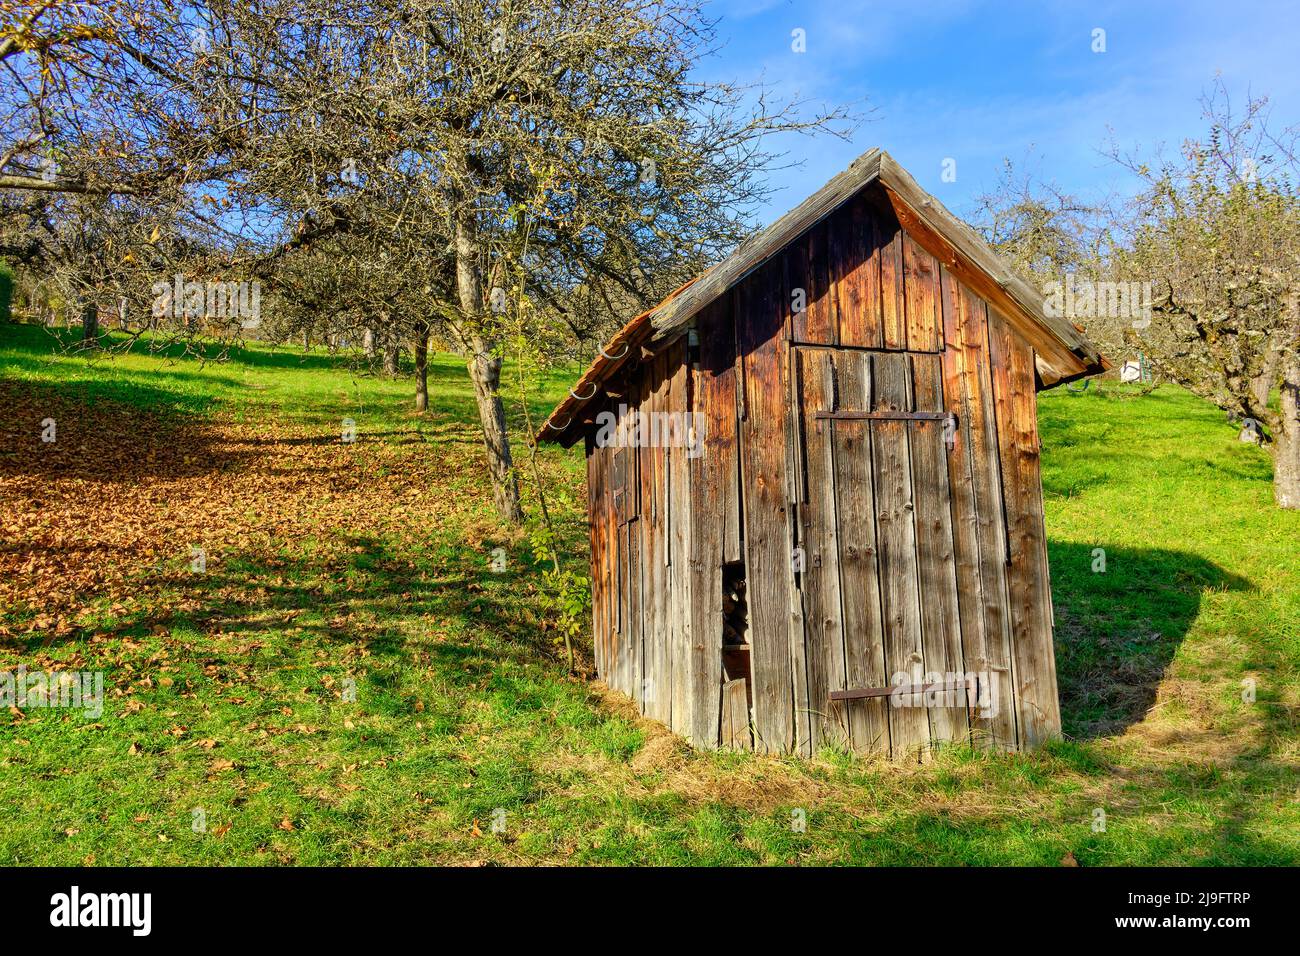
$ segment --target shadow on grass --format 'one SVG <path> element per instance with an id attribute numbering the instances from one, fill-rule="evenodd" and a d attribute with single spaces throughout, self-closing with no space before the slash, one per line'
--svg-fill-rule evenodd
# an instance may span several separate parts
<path id="1" fill-rule="evenodd" d="M 470 443 L 473 437 L 458 433 L 466 427 L 454 425 L 441 427 L 415 427 L 383 430 L 357 429 L 355 443 L 380 442 L 391 445 L 430 444 L 445 444 L 451 442 Z M 232 443 L 241 446 L 331 446 L 340 444 L 340 434 L 332 433 L 291 437 L 242 437 Z"/>
<path id="2" fill-rule="evenodd" d="M 213 386 L 238 387 L 244 384 L 235 378 L 215 374 L 210 366 L 202 370 L 196 365 L 193 371 L 168 368 L 154 369 L 129 376 L 113 377 L 94 374 L 98 370 L 110 367 L 113 359 L 105 357 L 89 357 L 85 369 L 60 368 L 57 378 L 50 379 L 52 356 L 21 353 L 16 357 L 11 355 L 6 358 L 6 370 L 24 373 L 26 383 L 40 379 L 44 386 L 56 381 L 59 390 L 88 404 L 106 400 L 147 409 L 164 409 L 201 413 L 212 406 L 211 390 Z M 146 377 L 156 384 L 146 384 L 136 379 Z"/>
<path id="3" fill-rule="evenodd" d="M 129 353 L 121 351 L 129 339 L 123 332 L 104 333 L 100 350 L 82 349 L 79 329 L 48 328 L 32 325 L 0 324 L 0 346 L 6 365 L 29 378 L 57 378 L 60 387 L 92 403 L 103 399 L 143 407 L 202 412 L 212 407 L 214 392 L 226 391 L 224 399 L 238 403 L 242 395 L 264 394 L 281 418 L 320 419 L 323 406 L 281 390 L 292 380 L 275 379 L 273 372 L 315 371 L 335 377 L 334 392 L 368 383 L 366 400 L 386 405 L 394 396 L 372 394 L 380 382 L 411 390 L 401 403 L 414 402 L 414 383 L 409 360 L 398 377 L 389 378 L 359 350 L 330 351 L 321 346 L 306 354 L 290 345 L 230 346 L 224 349 L 212 344 L 197 344 L 202 359 L 180 343 L 151 348 L 147 339 L 134 343 Z M 463 360 L 452 353 L 439 353 L 429 357 L 429 411 L 420 420 L 447 420 L 476 428 L 480 427 L 471 384 Z M 573 372 L 554 369 L 530 397 L 529 407 L 535 423 L 545 419 Z M 162 367 L 145 369 L 133 368 L 118 376 L 111 375 L 115 360 L 126 354 L 159 358 Z M 507 414 L 515 431 L 523 425 L 516 400 L 510 394 L 515 382 L 508 369 L 503 385 Z M 260 369 L 273 373 L 270 380 L 251 383 L 237 374 L 240 369 Z M 56 361 L 61 358 L 77 360 L 80 364 Z"/>
<path id="4" fill-rule="evenodd" d="M 1056 659 L 1064 732 L 1070 737 L 1083 739 L 1118 733 L 1142 719 L 1154 702 L 1159 681 L 1200 611 L 1202 598 L 1207 591 L 1251 590 L 1250 582 L 1195 554 L 1165 549 L 1097 548 L 1083 544 L 1048 541 L 1056 621 Z"/>
<path id="5" fill-rule="evenodd" d="M 361 349 L 350 347 L 332 349 L 324 345 L 315 345 L 309 351 L 288 343 L 259 342 L 255 345 L 238 342 L 223 344 L 212 341 L 171 342 L 166 336 L 147 333 L 133 340 L 130 333 L 114 330 L 101 332 L 96 350 L 85 348 L 79 327 L 60 328 L 12 323 L 0 326 L 0 346 L 45 362 L 60 356 L 76 356 L 93 363 L 110 363 L 114 358 L 125 355 L 144 356 L 200 367 L 201 362 L 207 366 L 201 375 L 211 378 L 210 366 L 235 365 L 258 369 L 350 373 L 356 376 L 383 377 L 380 356 L 369 357 Z M 464 361 L 452 353 L 437 353 L 431 356 L 427 371 L 430 382 L 458 383 L 470 388 Z M 413 360 L 408 348 L 400 352 L 400 377 L 409 379 L 413 372 Z"/>
<path id="6" fill-rule="evenodd" d="M 331 431 L 314 430 L 310 433 L 262 435 L 240 431 L 220 431 L 203 416 L 213 408 L 212 395 L 154 385 L 128 378 L 76 378 L 56 381 L 0 378 L 0 406 L 7 412 L 0 421 L 0 476 L 33 476 L 125 484 L 150 478 L 181 479 L 241 470 L 279 447 L 338 445 L 342 439 L 336 420 L 330 421 Z M 367 420 L 358 421 L 355 442 L 395 445 L 479 445 L 482 439 L 469 422 L 453 418 L 449 421 L 415 420 L 405 427 L 369 427 Z M 313 470 L 310 465 L 295 460 L 286 470 L 304 475 Z M 44 441 L 47 420 L 54 421 L 53 441 Z M 157 372 L 149 376 L 173 378 L 186 374 Z M 263 466 L 267 473 L 286 472 L 269 463 Z M 215 376 L 205 371 L 203 380 L 209 384 Z M 313 418 L 311 427 L 323 424 Z"/>
<path id="7" fill-rule="evenodd" d="M 139 384 L 108 381 L 63 382 L 56 385 L 0 379 L 0 405 L 8 412 L 0 421 L 0 477 L 36 476 L 48 479 L 69 478 L 93 482 L 128 483 L 147 476 L 171 479 L 193 478 L 235 466 L 239 455 L 215 448 L 216 437 L 204 421 L 194 416 L 211 401 Z"/>
<path id="8" fill-rule="evenodd" d="M 114 358 L 125 355 L 145 356 L 197 365 L 201 362 L 212 364 L 236 363 L 253 367 L 332 371 L 347 369 L 354 354 L 348 351 L 335 352 L 320 348 L 307 352 L 288 346 L 265 345 L 260 348 L 251 348 L 237 343 L 225 345 L 212 341 L 173 342 L 164 334 L 146 333 L 133 339 L 133 334 L 116 330 L 104 330 L 99 337 L 97 349 L 87 349 L 79 327 L 44 327 L 37 325 L 11 324 L 0 328 L 0 344 L 15 351 L 30 353 L 33 357 L 46 359 L 63 355 L 81 357 L 90 362 L 111 362 Z"/>
<path id="9" fill-rule="evenodd" d="M 327 555 L 305 551 L 292 557 L 248 552 L 211 556 L 205 573 L 189 573 L 179 562 L 151 569 L 135 584 L 140 593 L 185 593 L 183 611 L 148 609 L 115 616 L 105 635 L 141 636 L 156 628 L 191 627 L 254 638 L 259 633 L 291 633 L 295 642 L 322 648 L 329 644 L 361 645 L 375 658 L 410 658 L 409 628 L 436 627 L 440 634 L 433 642 L 420 633 L 420 657 L 431 656 L 441 679 L 454 686 L 493 685 L 498 664 L 559 659 L 528 598 L 533 567 L 522 553 L 508 559 L 512 571 L 493 573 L 478 553 L 443 547 L 434 561 L 399 554 L 377 537 L 349 535 Z M 47 647 L 80 638 L 73 633 L 63 640 L 33 635 L 28 648 Z M 202 652 L 208 662 L 242 667 L 247 660 L 218 658 L 210 647 Z"/>

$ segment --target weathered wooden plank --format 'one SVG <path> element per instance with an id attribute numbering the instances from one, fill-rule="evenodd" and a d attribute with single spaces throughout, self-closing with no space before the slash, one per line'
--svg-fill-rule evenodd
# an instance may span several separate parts
<path id="1" fill-rule="evenodd" d="M 648 399 L 650 387 L 643 374 L 637 378 L 630 390 L 627 415 L 624 421 L 624 440 L 627 453 L 627 491 L 625 495 L 629 518 L 628 549 L 628 586 L 630 591 L 629 614 L 625 652 L 625 691 L 642 707 L 642 692 L 644 638 L 647 621 L 644 599 L 646 592 L 644 562 L 645 513 L 650 499 L 643 493 L 647 476 L 643 457 L 637 445 L 636 428 L 637 415 Z"/>
<path id="2" fill-rule="evenodd" d="M 647 713 L 644 696 L 645 680 L 653 677 L 654 662 L 646 649 L 653 646 L 654 610 L 653 563 L 650 557 L 654 544 L 653 530 L 654 504 L 653 481 L 654 477 L 653 460 L 641 443 L 638 432 L 640 417 L 650 410 L 653 402 L 654 384 L 652 365 L 643 365 L 637 405 L 630 410 L 629 450 L 636 460 L 637 489 L 636 498 L 638 505 L 635 534 L 637 548 L 638 598 L 639 615 L 636 621 L 635 643 L 632 649 L 633 685 L 631 692 L 643 713 Z"/>
<path id="3" fill-rule="evenodd" d="M 641 406 L 637 443 L 642 466 L 643 596 L 643 666 L 639 699 L 643 702 L 643 714 L 666 724 L 670 722 L 671 690 L 669 671 L 671 664 L 667 634 L 667 612 L 665 516 L 667 487 L 664 448 L 653 439 L 652 424 L 664 409 L 667 399 L 666 357 L 660 352 L 646 366 L 647 395 Z"/>
<path id="4" fill-rule="evenodd" d="M 610 494 L 614 517 L 614 534 L 615 538 L 613 554 L 615 589 L 612 602 L 615 606 L 612 650 L 609 659 L 609 673 L 606 679 L 610 686 L 622 690 L 629 605 L 628 592 L 628 538 L 625 512 L 626 452 L 618 443 L 621 439 L 621 420 L 616 426 L 616 433 L 610 451 Z"/>
<path id="5" fill-rule="evenodd" d="M 840 411 L 818 413 L 816 417 L 824 419 L 845 420 L 868 420 L 877 419 L 897 421 L 944 421 L 950 416 L 944 412 L 906 411 Z"/>
<path id="6" fill-rule="evenodd" d="M 624 688 L 630 614 L 629 543 L 628 524 L 619 524 L 616 531 L 617 539 L 615 556 L 617 564 L 615 581 L 617 588 L 616 592 L 618 623 L 614 636 L 614 646 L 610 661 L 608 681 L 613 688 L 620 690 Z"/>
<path id="7" fill-rule="evenodd" d="M 880 290 L 880 254 L 876 247 L 875 214 L 862 198 L 858 197 L 835 214 L 831 225 L 842 237 L 836 248 L 838 254 L 833 264 L 839 320 L 839 343 L 845 346 L 880 348 L 883 341 Z"/>
<path id="8" fill-rule="evenodd" d="M 988 324 L 1003 478 L 1003 489 L 1010 555 L 1008 583 L 1018 725 L 1021 747 L 1032 747 L 1060 735 L 1060 715 L 1052 632 L 1053 628 L 1043 516 L 1035 394 L 1033 351 L 994 310 L 990 310 Z"/>
<path id="9" fill-rule="evenodd" d="M 871 420 L 873 472 L 878 516 L 877 536 L 883 607 L 885 657 L 889 684 L 921 684 L 925 673 L 917 576 L 917 546 L 914 516 L 915 509 L 907 423 L 895 421 Z M 929 744 L 928 717 L 919 694 L 890 700 L 891 756 L 906 757 L 920 754 Z M 912 409 L 909 363 L 905 355 L 875 354 L 872 359 L 875 408 Z"/>
<path id="10" fill-rule="evenodd" d="M 668 397 L 670 434 L 667 452 L 668 467 L 669 605 L 670 610 L 672 702 L 671 709 L 673 731 L 690 738 L 694 725 L 692 626 L 691 612 L 693 593 L 690 565 L 691 495 L 689 448 L 690 397 L 688 393 L 689 370 L 685 338 L 670 347 L 668 359 L 671 372 Z"/>
<path id="11" fill-rule="evenodd" d="M 907 339 L 902 230 L 887 211 L 878 211 L 873 218 L 879 251 L 881 271 L 881 282 L 882 336 L 884 348 L 902 350 L 908 347 Z"/>
<path id="12" fill-rule="evenodd" d="M 616 430 L 609 453 L 609 480 L 610 502 L 613 513 L 613 530 L 614 540 L 612 553 L 614 590 L 612 599 L 614 620 L 611 650 L 608 661 L 610 674 L 605 678 L 611 687 L 620 687 L 628 612 L 627 581 L 627 534 L 624 513 L 625 454 L 618 444 L 621 426 L 616 422 Z"/>
<path id="13" fill-rule="evenodd" d="M 892 696 L 900 691 L 911 693 L 932 693 L 938 691 L 959 690 L 968 691 L 973 695 L 977 693 L 976 682 L 972 680 L 964 680 L 958 679 L 938 681 L 927 680 L 924 684 L 916 685 L 906 685 L 856 688 L 842 691 L 835 691 L 830 694 L 833 701 L 852 700 Z"/>
<path id="14" fill-rule="evenodd" d="M 587 479 L 587 506 L 589 537 L 589 577 L 592 583 L 592 638 L 593 654 L 598 674 L 604 676 L 604 603 L 608 593 L 604 586 L 602 563 L 602 536 L 604 528 L 600 496 L 600 467 L 602 450 L 596 447 L 593 434 L 588 434 L 585 439 L 585 456 Z"/>
<path id="15" fill-rule="evenodd" d="M 633 594 L 639 587 L 639 578 L 632 575 L 636 565 L 632 558 L 632 537 L 629 523 L 637 521 L 638 482 L 635 451 L 628 446 L 629 417 L 625 407 L 620 408 L 614 457 L 616 519 L 619 525 L 619 616 L 618 643 L 613 671 L 616 676 L 618 689 L 631 695 L 631 651 L 634 632 L 638 634 L 633 623 Z M 627 402 L 629 406 L 635 403 L 639 391 L 635 385 L 629 389 Z"/>
<path id="16" fill-rule="evenodd" d="M 689 547 L 691 596 L 690 605 L 690 693 L 694 703 L 689 735 L 696 746 L 713 747 L 719 745 L 721 710 L 716 703 L 721 682 L 722 628 L 722 568 L 727 506 L 740 510 L 736 488 L 734 361 L 729 336 L 719 351 L 715 326 L 724 318 L 717 313 L 726 309 L 725 326 L 730 329 L 729 302 L 721 300 L 700 313 L 700 364 L 692 373 L 691 411 L 698 411 L 701 430 L 694 438 L 701 453 L 689 459 L 690 492 L 689 497 L 690 523 Z M 726 378 L 713 370 L 720 367 L 727 372 Z M 723 422 L 730 430 L 715 427 L 715 422 Z"/>
<path id="17" fill-rule="evenodd" d="M 639 519 L 628 523 L 628 570 L 629 610 L 627 636 L 624 650 L 625 658 L 623 691 L 634 699 L 644 712 L 642 691 L 643 657 L 643 636 L 645 625 L 643 610 L 643 557 L 642 530 L 645 524 Z"/>
<path id="18" fill-rule="evenodd" d="M 620 443 L 624 427 L 622 417 L 617 426 L 617 444 L 611 449 L 612 459 L 612 496 L 616 519 L 620 523 L 626 523 L 632 516 L 629 505 L 628 497 L 629 491 L 627 482 L 629 450 Z"/>
<path id="19" fill-rule="evenodd" d="M 613 505 L 611 484 L 612 448 L 605 447 L 596 449 L 599 481 L 599 502 L 601 525 L 600 586 L 603 592 L 601 607 L 602 655 L 601 676 L 608 682 L 613 660 L 616 653 L 616 634 L 618 626 L 617 541 L 618 524 Z"/>
<path id="20" fill-rule="evenodd" d="M 840 589 L 839 548 L 832 436 L 833 422 L 817 420 L 817 412 L 833 409 L 835 401 L 835 354 L 828 350 L 800 348 L 796 350 L 796 395 L 801 407 L 801 433 L 805 467 L 800 496 L 801 545 L 803 549 L 802 592 L 812 747 L 828 742 L 849 744 L 850 738 L 846 707 L 830 701 L 829 692 L 846 688 L 846 672 Z"/>
<path id="21" fill-rule="evenodd" d="M 804 638 L 804 615 L 800 584 L 803 572 L 802 539 L 798 525 L 800 512 L 800 490 L 802 451 L 799 444 L 800 422 L 800 404 L 796 398 L 794 350 L 791 341 L 793 318 L 790 302 L 780 303 L 786 317 L 780 347 L 781 375 L 780 379 L 784 403 L 785 422 L 782 430 L 785 491 L 784 500 L 790 503 L 789 539 L 790 587 L 788 593 L 789 637 L 793 709 L 792 719 L 793 749 L 800 754 L 811 757 L 814 745 L 811 727 L 816 708 L 809 695 L 807 661 L 807 647 Z"/>
<path id="22" fill-rule="evenodd" d="M 979 669 L 988 673 L 992 695 L 986 727 L 994 746 L 1015 749 L 1017 742 L 1005 559 L 1006 551 L 1005 524 L 1003 515 L 997 431 L 987 348 L 987 317 L 985 302 L 959 282 L 951 282 L 953 315 L 960 329 L 962 378 L 969 422 L 970 460 L 976 524 L 976 543 L 980 572 L 984 644 L 984 666 Z"/>
<path id="23" fill-rule="evenodd" d="M 721 522 L 722 561 L 740 561 L 741 516 L 737 392 L 739 378 L 734 319 L 734 295 L 727 293 L 701 313 L 698 321 L 700 404 L 704 433 L 702 438 L 705 455 L 711 462 L 710 481 L 717 483 Z"/>
<path id="24" fill-rule="evenodd" d="M 798 304 L 794 308 L 790 335 L 799 342 L 807 338 L 807 307 L 810 296 L 810 265 L 812 236 L 805 234 L 792 243 L 784 252 L 786 284 L 785 294 Z"/>
<path id="25" fill-rule="evenodd" d="M 726 682 L 721 689 L 721 723 L 722 745 L 730 749 L 743 750 L 753 749 L 753 742 L 747 698 L 746 680 L 741 678 Z"/>
<path id="26" fill-rule="evenodd" d="M 607 672 L 612 673 L 613 664 L 616 659 L 618 634 L 621 623 L 620 615 L 621 589 L 619 578 L 619 526 L 613 500 L 612 487 L 613 465 L 613 449 L 606 447 L 602 456 L 602 495 L 605 512 L 605 530 L 604 567 L 606 594 L 604 603 L 606 623 L 605 634 L 606 642 L 604 657 Z M 610 677 L 603 675 L 607 683 Z"/>
<path id="27" fill-rule="evenodd" d="M 674 656 L 670 566 L 671 477 L 670 466 L 670 450 L 663 442 L 661 417 L 652 436 L 657 473 L 656 477 L 657 513 L 655 519 L 656 547 L 656 659 L 658 666 L 656 685 L 659 702 L 659 719 L 672 728 L 672 717 Z M 669 355 L 666 350 L 658 355 L 657 372 L 659 385 L 655 407 L 660 416 L 670 411 L 671 368 Z"/>
<path id="28" fill-rule="evenodd" d="M 608 448 L 599 448 L 594 451 L 598 486 L 595 494 L 600 544 L 596 559 L 596 581 L 602 592 L 602 597 L 599 606 L 600 653 L 600 672 L 602 676 L 607 675 L 612 648 L 611 644 L 615 627 L 615 616 L 611 610 L 617 593 L 612 578 L 612 557 L 615 552 L 613 536 L 616 532 L 616 523 L 613 519 L 612 504 L 608 484 L 611 454 Z"/>
<path id="29" fill-rule="evenodd" d="M 753 635 L 753 705 L 757 747 L 768 752 L 788 751 L 794 742 L 789 608 L 792 602 L 792 538 L 786 488 L 785 434 L 788 398 L 782 387 L 782 365 L 785 349 L 780 333 L 786 322 L 786 310 L 777 302 L 774 290 L 778 284 L 770 268 L 764 268 L 742 282 L 736 291 L 738 341 L 743 363 L 745 414 L 740 429 L 744 540 L 751 631 Z"/>
<path id="30" fill-rule="evenodd" d="M 662 431 L 663 415 L 671 411 L 671 389 L 672 357 L 666 349 L 657 358 L 658 389 L 655 408 L 660 417 L 652 433 L 657 474 L 656 479 L 657 511 L 655 521 L 656 545 L 656 654 L 657 667 L 656 686 L 660 719 L 670 727 L 674 727 L 672 715 L 674 671 L 676 665 L 671 572 L 671 450 L 665 443 Z"/>
<path id="31" fill-rule="evenodd" d="M 655 477 L 655 661 L 659 671 L 655 676 L 655 687 L 659 702 L 659 719 L 672 727 L 672 672 L 677 660 L 673 657 L 672 616 L 672 582 L 669 575 L 672 550 L 668 525 L 671 514 L 671 474 L 668 469 L 670 450 L 663 444 L 662 435 L 651 433 L 654 443 Z M 658 386 L 655 396 L 655 411 L 661 415 L 669 410 L 669 390 L 671 383 L 667 350 L 656 356 L 655 369 Z"/>
<path id="32" fill-rule="evenodd" d="M 834 344 L 838 339 L 838 316 L 840 309 L 834 277 L 833 264 L 841 243 L 840 239 L 826 221 L 813 227 L 810 231 L 808 275 L 810 297 L 807 318 L 808 327 L 806 340 L 811 343 Z"/>
<path id="33" fill-rule="evenodd" d="M 836 307 L 832 277 L 832 265 L 836 240 L 834 232 L 828 229 L 826 223 L 819 223 L 810 229 L 808 233 L 788 249 L 786 255 L 786 287 L 783 294 L 785 303 L 790 306 L 795 300 L 796 290 L 802 288 L 805 308 L 802 312 L 794 312 L 791 327 L 791 334 L 795 341 L 820 344 L 833 344 L 836 340 Z"/>
<path id="34" fill-rule="evenodd" d="M 904 231 L 902 235 L 904 282 L 908 350 L 936 352 L 943 346 L 938 307 L 940 291 L 939 265 L 937 260 Z"/>
<path id="35" fill-rule="evenodd" d="M 973 481 L 970 404 L 967 395 L 967 379 L 961 327 L 962 306 L 959 282 L 941 267 L 941 291 L 940 302 L 945 348 L 942 354 L 944 399 L 946 406 L 957 412 L 959 425 L 954 435 L 954 445 L 947 457 L 950 492 L 963 662 L 968 673 L 987 673 L 989 664 L 985 643 L 983 586 L 979 556 L 978 519 Z M 992 746 L 994 730 L 987 714 L 972 701 L 967 708 L 973 744 L 980 749 Z"/>
<path id="36" fill-rule="evenodd" d="M 927 682 L 960 682 L 964 673 L 957 588 L 944 422 L 920 421 L 912 425 L 910 440 L 917 546 L 922 635 Z M 963 741 L 969 738 L 965 693 L 950 689 L 935 696 L 928 709 L 931 739 L 944 742 Z M 936 354 L 915 354 L 911 355 L 914 401 L 918 411 L 945 411 L 940 357 Z"/>
<path id="37" fill-rule="evenodd" d="M 722 563 L 740 560 L 741 506 L 739 488 L 736 355 L 732 297 L 729 293 L 700 313 L 698 325 L 700 360 L 693 400 L 700 413 L 703 435 L 696 436 L 703 453 L 691 461 L 691 645 L 691 693 L 697 704 L 693 713 L 691 737 L 700 746 L 716 746 L 719 738 L 720 709 L 701 703 L 716 700 L 721 680 L 722 626 Z"/>
<path id="38" fill-rule="evenodd" d="M 884 637 L 877 552 L 876 512 L 870 427 L 867 421 L 835 421 L 826 422 L 832 433 L 834 479 L 838 501 L 837 527 L 847 688 L 886 684 Z M 878 699 L 847 702 L 846 706 L 852 745 L 857 752 L 889 753 L 888 702 Z M 842 353 L 836 356 L 837 391 L 841 408 L 866 410 L 872 408 L 870 357 L 867 353 Z"/>

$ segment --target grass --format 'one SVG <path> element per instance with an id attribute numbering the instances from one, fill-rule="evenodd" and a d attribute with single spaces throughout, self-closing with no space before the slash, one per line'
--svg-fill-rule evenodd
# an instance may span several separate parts
<path id="1" fill-rule="evenodd" d="M 1168 385 L 1147 396 L 1121 386 L 1040 395 L 1046 504 L 1066 740 L 1029 755 L 988 755 L 952 748 L 913 768 L 823 751 L 814 761 L 692 752 L 595 682 L 564 675 L 523 535 L 494 521 L 481 475 L 471 388 L 456 357 L 434 357 L 429 414 L 410 412 L 410 381 L 376 377 L 324 353 L 250 345 L 222 364 L 136 354 L 110 361 L 60 349 L 44 329 L 0 325 L 0 509 L 0 669 L 102 670 L 107 694 L 103 714 L 33 708 L 0 716 L 0 864 L 950 864 L 1168 864 L 1300 863 L 1296 715 L 1300 700 L 1300 517 L 1273 508 L 1267 456 L 1240 443 L 1217 410 Z M 548 449 L 541 460 L 574 568 L 586 563 L 581 454 Z M 560 369 L 535 386 L 533 413 L 546 412 L 573 375 Z M 56 419 L 58 442 L 38 441 L 44 418 Z M 339 441 L 343 418 L 357 422 L 356 444 Z M 507 572 L 491 572 L 490 553 L 506 548 Z M 191 571 L 191 546 L 204 549 L 206 570 Z"/>

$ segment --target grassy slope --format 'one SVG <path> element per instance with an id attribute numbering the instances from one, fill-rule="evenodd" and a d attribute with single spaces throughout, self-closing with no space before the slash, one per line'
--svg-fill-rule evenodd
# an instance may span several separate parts
<path id="1" fill-rule="evenodd" d="M 1068 852 L 1087 864 L 1299 862 L 1296 709 L 1300 701 L 1300 516 L 1272 509 L 1267 458 L 1240 444 L 1215 410 L 1171 387 L 1144 398 L 1126 389 L 1043 395 L 1040 409 L 1060 675 L 1068 741 L 1032 755 L 978 755 L 954 749 L 917 769 L 824 753 L 814 762 L 692 753 L 592 684 L 563 677 L 540 619 L 524 542 L 494 524 L 478 474 L 470 388 L 456 359 L 435 360 L 430 414 L 421 420 L 407 411 L 409 383 L 354 375 L 323 354 L 255 348 L 220 366 L 133 357 L 110 363 L 55 356 L 43 330 L 0 327 L 0 390 L 12 413 L 0 425 L 1 577 L 9 581 L 0 613 L 0 666 L 102 668 L 110 695 L 103 716 L 33 709 L 0 725 L 0 863 L 393 863 L 450 862 L 1055 864 Z M 579 456 L 546 452 L 543 469 L 563 490 L 556 505 L 577 566 L 584 561 Z M 58 457 L 33 440 L 46 414 L 59 420 Z M 207 573 L 188 572 L 188 544 L 209 548 Z M 563 390 L 563 376 L 552 377 L 533 403 L 540 412 Z M 342 417 L 358 421 L 358 444 L 337 442 Z M 487 554 L 506 546 L 510 570 L 492 575 Z M 1241 701 L 1242 679 L 1256 678 L 1256 703 Z M 1106 549 L 1106 573 L 1091 571 L 1097 547 Z M 194 808 L 205 811 L 207 832 L 193 832 Z M 491 832 L 495 810 L 504 810 L 505 833 Z M 806 833 L 790 826 L 797 810 L 807 814 Z M 1093 830 L 1096 809 L 1106 812 L 1106 831 Z"/>

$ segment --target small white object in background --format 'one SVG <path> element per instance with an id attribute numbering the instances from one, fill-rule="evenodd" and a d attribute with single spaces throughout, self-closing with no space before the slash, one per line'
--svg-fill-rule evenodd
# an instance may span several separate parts
<path id="1" fill-rule="evenodd" d="M 1259 427 L 1259 423 L 1253 418 L 1246 418 L 1242 420 L 1243 427 L 1238 436 L 1240 442 L 1247 443 L 1260 444 L 1262 440 L 1262 435 Z"/>
<path id="2" fill-rule="evenodd" d="M 1127 361 L 1122 364 L 1119 374 L 1121 382 L 1128 383 L 1140 381 L 1142 372 L 1140 363 L 1136 361 Z"/>

